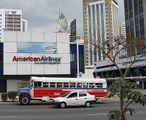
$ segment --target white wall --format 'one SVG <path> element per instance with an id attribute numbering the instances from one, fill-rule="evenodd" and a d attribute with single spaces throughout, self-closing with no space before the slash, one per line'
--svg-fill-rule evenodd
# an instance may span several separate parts
<path id="1" fill-rule="evenodd" d="M 7 92 L 10 91 L 17 91 L 18 90 L 17 81 L 17 80 L 7 80 Z"/>
<path id="2" fill-rule="evenodd" d="M 85 69 L 85 73 L 83 75 L 82 73 L 82 78 L 94 78 L 93 75 L 94 69 L 92 68 L 88 69 Z"/>
<path id="3" fill-rule="evenodd" d="M 5 32 L 4 41 L 4 75 L 19 75 L 44 74 L 70 74 L 70 55 L 69 38 L 69 34 L 63 33 L 55 33 L 37 32 Z M 39 43 L 43 42 L 52 43 L 56 43 L 57 45 L 57 53 L 34 53 L 18 53 L 17 48 L 18 46 L 18 42 L 34 42 Z M 27 56 L 36 57 L 40 57 L 45 55 L 47 58 L 48 56 L 55 57 L 61 57 L 61 63 L 59 64 L 34 64 L 34 62 L 30 61 L 18 61 L 20 62 L 13 61 L 13 58 L 14 56 L 19 57 L 29 57 Z"/>

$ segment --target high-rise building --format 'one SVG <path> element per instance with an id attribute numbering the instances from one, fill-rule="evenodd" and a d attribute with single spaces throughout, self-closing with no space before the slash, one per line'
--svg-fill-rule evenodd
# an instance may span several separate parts
<path id="1" fill-rule="evenodd" d="M 3 41 L 4 31 L 27 31 L 27 20 L 22 19 L 22 10 L 16 9 L 0 9 L 0 41 Z"/>
<path id="2" fill-rule="evenodd" d="M 84 35 L 85 53 L 85 65 L 88 66 L 93 66 L 95 61 L 96 62 L 98 61 L 105 60 L 106 58 L 106 57 L 101 50 L 97 50 L 97 49 L 94 44 L 98 44 L 103 42 L 108 41 L 111 43 L 112 43 L 113 38 L 118 36 L 119 34 L 118 14 L 118 9 L 119 9 L 117 0 L 82 0 L 83 4 L 83 23 Z"/>
<path id="3" fill-rule="evenodd" d="M 126 38 L 126 28 L 125 23 L 121 23 L 120 26 L 119 34 L 120 32 L 120 37 L 122 37 Z"/>
<path id="4" fill-rule="evenodd" d="M 127 37 L 130 36 L 130 37 L 134 37 L 142 39 L 146 38 L 146 0 L 124 0 L 125 10 L 125 15 L 126 27 L 126 31 Z"/>
<path id="5" fill-rule="evenodd" d="M 77 33 L 76 26 L 76 20 L 75 18 L 72 22 L 71 20 L 70 27 L 70 42 L 75 42 L 77 38 L 77 36 L 76 31 Z"/>
<path id="6" fill-rule="evenodd" d="M 22 20 L 22 30 L 23 32 L 27 32 L 27 20 L 23 19 Z"/>

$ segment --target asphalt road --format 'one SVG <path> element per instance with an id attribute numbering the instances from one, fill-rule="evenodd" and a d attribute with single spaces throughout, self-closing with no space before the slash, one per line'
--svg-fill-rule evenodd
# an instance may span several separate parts
<path id="1" fill-rule="evenodd" d="M 118 103 L 98 103 L 93 107 L 89 108 L 79 107 L 75 107 L 67 108 L 63 109 L 55 108 L 51 105 L 45 104 L 35 104 L 24 106 L 25 105 L 13 104 L 1 104 L 0 107 L 0 120 L 108 120 L 107 114 L 109 110 L 118 109 Z M 146 120 L 146 107 L 143 107 L 139 105 L 132 105 L 132 106 L 136 111 L 136 112 L 131 118 L 129 114 L 128 116 L 128 120 Z"/>

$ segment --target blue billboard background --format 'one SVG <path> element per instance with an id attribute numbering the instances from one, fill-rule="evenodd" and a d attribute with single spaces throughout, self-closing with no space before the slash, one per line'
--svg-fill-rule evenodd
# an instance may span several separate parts
<path id="1" fill-rule="evenodd" d="M 49 54 L 53 54 L 57 53 L 57 43 L 42 42 L 18 42 L 17 47 L 17 52 L 20 53 L 42 53 Z"/>

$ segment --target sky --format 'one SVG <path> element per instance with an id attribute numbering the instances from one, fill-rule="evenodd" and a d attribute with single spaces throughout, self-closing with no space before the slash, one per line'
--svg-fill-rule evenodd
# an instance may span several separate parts
<path id="1" fill-rule="evenodd" d="M 73 19 L 76 19 L 77 21 L 77 34 L 82 36 L 83 32 L 82 13 L 82 0 L 0 0 L 0 8 L 3 9 L 22 9 L 23 19 L 26 19 L 28 22 L 28 31 L 49 32 L 54 32 L 56 31 L 57 21 L 59 13 L 59 9 L 63 12 L 69 24 Z M 123 0 L 119 0 L 119 18 L 120 22 L 124 22 L 124 11 Z"/>

